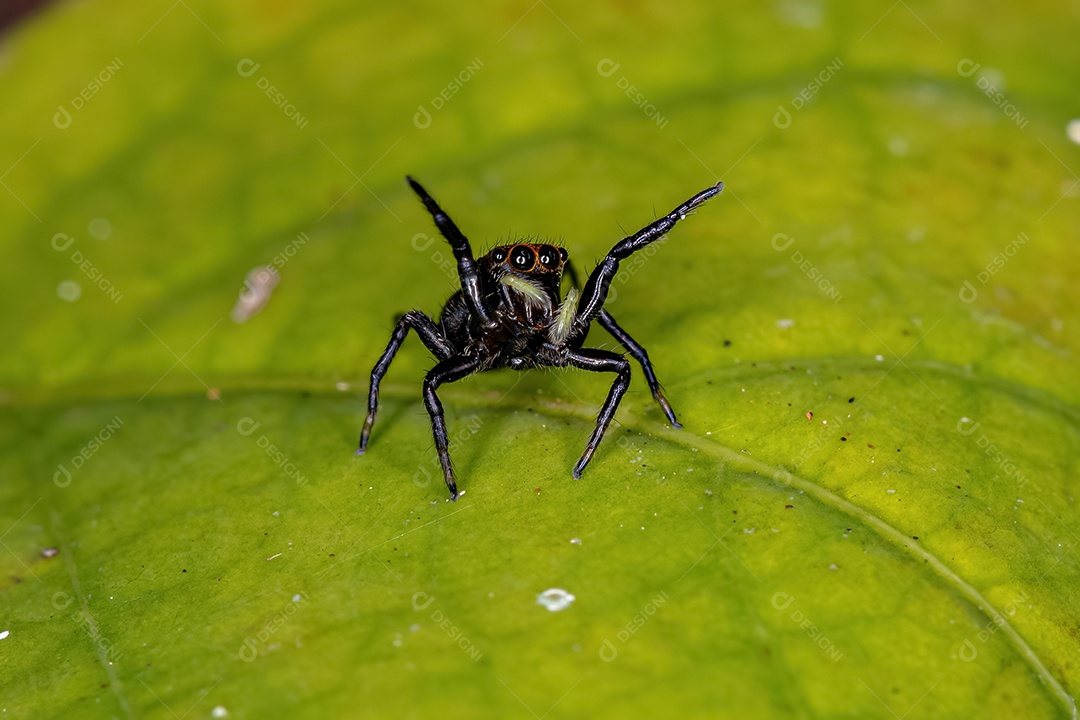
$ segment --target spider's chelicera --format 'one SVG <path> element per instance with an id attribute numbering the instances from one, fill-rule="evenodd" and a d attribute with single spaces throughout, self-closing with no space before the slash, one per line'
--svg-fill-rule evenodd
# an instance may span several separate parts
<path id="1" fill-rule="evenodd" d="M 372 371 L 367 413 L 356 454 L 365 453 L 376 414 L 380 382 L 411 328 L 439 361 L 423 379 L 423 399 L 431 420 L 435 445 L 452 501 L 458 496 L 442 405 L 435 391 L 441 386 L 478 372 L 507 367 L 518 370 L 542 367 L 574 367 L 589 371 L 613 373 L 617 376 L 597 417 L 595 428 L 572 474 L 578 479 L 591 458 L 630 383 L 630 364 L 622 355 L 601 349 L 582 347 L 594 319 L 640 363 L 651 392 L 673 427 L 681 428 L 659 384 L 645 349 L 620 327 L 603 306 L 621 261 L 662 237 L 695 208 L 722 191 L 723 182 L 703 190 L 661 218 L 616 244 L 581 286 L 563 247 L 527 242 L 499 246 L 475 260 L 468 239 L 421 185 L 407 176 L 407 182 L 433 217 L 436 226 L 451 246 L 462 286 L 447 302 L 437 323 L 421 311 L 410 311 L 400 318 L 388 345 Z M 560 291 L 564 270 L 573 285 L 562 298 Z"/>

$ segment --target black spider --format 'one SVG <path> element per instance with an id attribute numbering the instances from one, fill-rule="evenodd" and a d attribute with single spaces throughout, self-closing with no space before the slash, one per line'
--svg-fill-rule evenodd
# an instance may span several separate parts
<path id="1" fill-rule="evenodd" d="M 582 290 L 564 247 L 523 242 L 499 246 L 475 261 L 467 238 L 420 184 L 407 176 L 408 183 L 434 218 L 436 226 L 453 249 L 462 288 L 449 298 L 437 323 L 420 311 L 410 311 L 400 318 L 386 349 L 372 371 L 367 414 L 356 454 L 365 453 L 377 410 L 379 384 L 411 327 L 439 361 L 423 380 L 423 398 L 431 420 L 434 440 L 451 500 L 457 500 L 458 493 L 448 448 L 448 440 L 442 405 L 435 392 L 439 386 L 479 372 L 506 367 L 518 370 L 541 367 L 573 367 L 596 372 L 611 372 L 617 374 L 584 452 L 572 471 L 575 479 L 581 477 L 630 383 L 630 364 L 621 354 L 582 346 L 594 318 L 640 363 L 652 393 L 673 427 L 681 427 L 660 387 L 645 349 L 620 327 L 603 306 L 621 260 L 662 237 L 695 208 L 722 191 L 722 182 L 693 196 L 670 213 L 616 244 L 590 275 Z M 574 286 L 560 301 L 560 286 L 564 268 Z"/>

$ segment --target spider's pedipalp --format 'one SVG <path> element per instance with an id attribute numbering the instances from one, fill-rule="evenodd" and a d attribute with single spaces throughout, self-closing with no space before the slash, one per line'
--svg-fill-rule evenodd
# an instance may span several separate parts
<path id="1" fill-rule="evenodd" d="M 500 278 L 499 282 L 520 293 L 524 298 L 526 303 L 532 308 L 544 311 L 550 311 L 551 307 L 551 301 L 547 294 L 539 287 L 535 283 L 511 273 L 507 273 Z"/>
<path id="2" fill-rule="evenodd" d="M 571 288 L 563 301 L 549 331 L 549 340 L 556 345 L 562 345 L 570 335 L 577 311 L 580 294 L 577 288 Z"/>

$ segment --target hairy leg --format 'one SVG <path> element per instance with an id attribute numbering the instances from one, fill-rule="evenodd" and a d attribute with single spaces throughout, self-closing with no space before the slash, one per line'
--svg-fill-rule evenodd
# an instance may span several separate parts
<path id="1" fill-rule="evenodd" d="M 664 395 L 645 348 L 638 343 L 624 330 L 617 324 L 615 320 L 607 310 L 601 309 L 597 317 L 599 324 L 624 346 L 630 354 L 641 366 L 651 392 L 654 398 L 661 407 L 673 428 L 680 429 L 682 425 L 677 420 L 672 408 Z"/>
<path id="2" fill-rule="evenodd" d="M 407 335 L 410 328 L 414 330 L 430 351 L 440 359 L 451 357 L 452 349 L 443 337 L 437 325 L 429 317 L 418 311 L 410 311 L 400 318 L 392 334 L 389 344 L 372 370 L 368 398 L 368 413 L 361 432 L 357 454 L 363 454 L 366 450 L 377 409 L 380 382 L 387 371 L 396 353 Z"/>
<path id="3" fill-rule="evenodd" d="M 430 416 L 434 441 L 444 476 L 452 501 L 457 499 L 458 493 L 448 448 L 449 442 L 442 405 L 436 393 L 437 388 L 443 384 L 459 380 L 475 372 L 480 365 L 480 359 L 473 357 L 455 356 L 440 361 L 426 376 L 423 383 L 423 397 L 426 408 Z"/>
<path id="4" fill-rule="evenodd" d="M 573 469 L 573 478 L 579 478 L 592 457 L 615 413 L 621 399 L 629 386 L 631 372 L 629 362 L 620 355 L 604 350 L 585 348 L 569 355 L 569 364 L 578 368 L 595 372 L 616 372 L 616 378 L 598 415 L 595 428 L 580 459 Z"/>
<path id="5" fill-rule="evenodd" d="M 432 215 L 437 228 L 450 245 L 454 256 L 457 261 L 462 290 L 471 312 L 479 317 L 484 324 L 490 326 L 494 324 L 491 318 L 491 313 L 480 291 L 479 278 L 469 241 L 445 212 L 419 183 L 407 176 L 406 178 L 412 190 L 418 195 L 428 212 Z"/>
<path id="6" fill-rule="evenodd" d="M 723 183 L 718 184 L 700 192 L 663 217 L 616 244 L 604 259 L 593 269 L 583 288 L 574 330 L 574 337 L 587 331 L 588 325 L 598 314 L 604 303 L 611 283 L 618 271 L 620 262 L 639 250 L 656 241 L 673 228 L 677 222 L 683 219 L 695 208 L 721 192 Z"/>

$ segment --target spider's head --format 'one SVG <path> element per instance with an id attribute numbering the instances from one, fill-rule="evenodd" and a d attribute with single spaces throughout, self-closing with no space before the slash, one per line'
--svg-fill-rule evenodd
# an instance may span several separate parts
<path id="1" fill-rule="evenodd" d="M 494 248 L 488 255 L 493 267 L 519 276 L 540 279 L 546 276 L 560 277 L 568 256 L 567 251 L 563 248 L 547 244 L 518 243 L 511 245 L 505 245 Z"/>
<path id="2" fill-rule="evenodd" d="M 564 248 L 549 244 L 519 242 L 513 244 L 497 246 L 481 259 L 480 265 L 486 269 L 492 279 L 504 289 L 500 292 L 506 293 L 508 288 L 516 293 L 530 307 L 543 310 L 548 315 L 559 300 L 559 289 L 568 254 Z"/>

